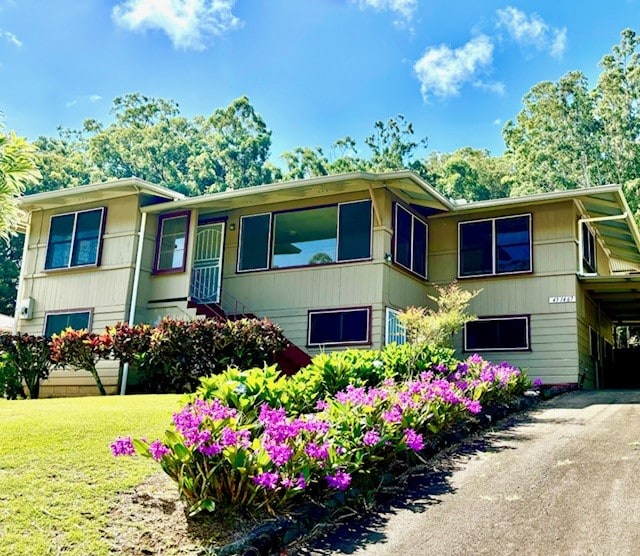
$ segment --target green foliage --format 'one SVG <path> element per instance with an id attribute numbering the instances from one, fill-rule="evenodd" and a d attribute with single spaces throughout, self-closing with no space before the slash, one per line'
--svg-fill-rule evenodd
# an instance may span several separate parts
<path id="1" fill-rule="evenodd" d="M 448 286 L 443 287 L 435 286 L 437 296 L 427 296 L 437 304 L 437 310 L 421 307 L 410 307 L 399 314 L 398 318 L 406 329 L 407 339 L 410 344 L 420 345 L 424 344 L 437 347 L 451 347 L 453 335 L 461 330 L 465 323 L 475 320 L 475 316 L 467 313 L 468 306 L 471 300 L 478 295 L 480 291 L 469 292 L 460 288 L 458 283 L 454 282 Z"/>
<path id="2" fill-rule="evenodd" d="M 514 180 L 514 169 L 507 156 L 492 157 L 488 151 L 464 147 L 452 153 L 432 153 L 425 159 L 421 161 L 419 167 L 414 168 L 426 181 L 450 198 L 455 199 L 464 199 L 468 201 L 478 201 L 499 198 L 508 197 Z"/>
<path id="3" fill-rule="evenodd" d="M 0 339 L 0 397 L 4 396 L 9 399 L 20 397 L 38 398 L 39 394 L 40 382 L 48 378 L 52 365 L 48 340 L 44 337 L 25 334 L 19 335 L 1 334 Z M 23 383 L 27 390 L 27 396 L 24 392 Z"/>
<path id="4" fill-rule="evenodd" d="M 5 135 L 3 124 L 0 121 L 0 240 L 7 240 L 18 224 L 20 213 L 16 203 L 18 198 L 29 184 L 37 183 L 40 175 L 36 168 L 36 159 L 34 147 L 23 138 L 18 136 L 12 131 Z"/>
<path id="5" fill-rule="evenodd" d="M 494 366 L 477 355 L 451 366 L 436 358 L 429 370 L 407 380 L 393 380 L 394 371 L 381 361 L 381 353 L 352 350 L 343 358 L 336 352 L 320 358 L 301 373 L 301 382 L 292 388 L 293 379 L 280 378 L 274 367 L 244 371 L 230 369 L 221 375 L 203 380 L 201 387 L 173 417 L 173 423 L 162 439 L 151 441 L 120 437 L 111 444 L 112 453 L 117 456 L 137 454 L 157 460 L 165 472 L 177 483 L 180 494 L 194 513 L 201 511 L 254 513 L 263 509 L 270 511 L 288 504 L 303 494 L 316 500 L 325 501 L 332 490 L 363 489 L 369 491 L 379 486 L 380 476 L 399 461 L 410 460 L 426 447 L 425 441 L 464 419 L 481 411 L 481 404 L 507 401 L 521 394 L 530 384 L 519 370 L 505 363 Z M 311 391 L 309 398 L 291 398 L 290 393 L 305 386 Z M 307 405 L 320 391 L 324 396 L 311 410 Z M 400 359 L 402 354 L 395 345 L 391 362 Z M 313 378 L 334 378 L 328 387 Z"/>
<path id="6" fill-rule="evenodd" d="M 24 235 L 20 234 L 12 235 L 7 241 L 0 240 L 0 314 L 14 315 L 22 252 L 24 243 Z"/>
<path id="7" fill-rule="evenodd" d="M 58 335 L 54 334 L 51 339 L 50 345 L 51 353 L 51 360 L 59 367 L 69 367 L 90 372 L 101 395 L 106 395 L 106 391 L 103 385 L 96 367 L 97 363 L 100 359 L 106 359 L 111 356 L 112 340 L 108 332 L 100 335 L 84 330 L 75 330 L 68 328 Z"/>
<path id="8" fill-rule="evenodd" d="M 540 82 L 524 96 L 523 108 L 514 121 L 509 121 L 503 130 L 508 156 L 517 170 L 511 195 L 570 189 L 617 182 L 623 186 L 631 206 L 636 211 L 639 203 L 637 178 L 640 173 L 640 147 L 637 140 L 640 130 L 640 37 L 629 28 L 621 32 L 621 41 L 600 62 L 602 70 L 596 86 L 590 90 L 586 77 L 579 71 L 570 72 L 555 82 Z"/>
<path id="9" fill-rule="evenodd" d="M 276 355 L 286 347 L 287 342 L 278 326 L 267 319 L 242 319 L 234 321 L 204 320 L 187 321 L 165 317 L 151 333 L 148 349 L 134 357 L 134 362 L 147 390 L 154 392 L 185 392 L 194 391 L 198 385 L 201 377 L 219 373 L 229 366 L 238 366 L 244 368 L 274 364 Z"/>

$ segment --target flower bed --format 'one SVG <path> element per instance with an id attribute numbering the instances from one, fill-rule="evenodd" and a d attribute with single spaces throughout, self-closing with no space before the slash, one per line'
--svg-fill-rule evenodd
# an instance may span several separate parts
<path id="1" fill-rule="evenodd" d="M 522 394 L 531 384 L 524 373 L 507 363 L 492 364 L 475 355 L 463 362 L 436 363 L 431 352 L 403 352 L 412 359 L 413 368 L 424 369 L 405 379 L 406 369 L 400 365 L 391 365 L 389 356 L 398 346 L 391 346 L 380 352 L 353 351 L 321 357 L 300 374 L 306 381 L 306 395 L 301 395 L 301 380 L 280 378 L 274 368 L 240 371 L 233 369 L 211 379 L 205 379 L 201 388 L 173 417 L 172 427 L 161 440 L 120 438 L 112 444 L 112 453 L 117 456 L 138 454 L 155 459 L 176 482 L 182 498 L 190 505 L 191 511 L 275 511 L 303 497 L 324 498 L 332 491 L 375 489 L 381 475 L 395 460 L 415 458 L 429 439 L 481 411 L 482 404 L 506 401 Z M 335 380 L 333 389 L 320 379 L 329 367 L 334 374 L 336 362 L 352 361 L 348 370 L 342 375 L 352 377 L 350 381 Z M 309 400 L 315 400 L 313 410 L 308 408 Z"/>

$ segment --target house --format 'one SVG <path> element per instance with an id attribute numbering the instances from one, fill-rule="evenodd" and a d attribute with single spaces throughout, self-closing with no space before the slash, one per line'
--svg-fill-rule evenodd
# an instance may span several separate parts
<path id="1" fill-rule="evenodd" d="M 252 314 L 278 322 L 291 342 L 309 354 L 345 346 L 377 347 L 403 337 L 395 315 L 408 305 L 424 305 L 434 284 L 447 284 L 457 279 L 464 288 L 483 291 L 472 302 L 471 311 L 480 316 L 455 339 L 460 355 L 478 351 L 490 359 L 511 361 L 548 383 L 579 383 L 592 388 L 605 387 L 614 362 L 614 325 L 640 321 L 640 235 L 619 186 L 610 186 L 470 203 L 450 201 L 411 171 L 380 174 L 354 173 L 299 180 L 189 198 L 138 179 L 123 179 L 23 197 L 21 207 L 29 216 L 23 227 L 26 238 L 16 315 L 18 330 L 34 334 L 52 334 L 68 326 L 101 329 L 120 320 L 154 322 L 166 315 L 185 317 Z M 91 377 L 80 373 L 56 371 L 43 387 L 43 395 L 75 395 L 95 392 Z M 117 391 L 118 369 L 106 364 L 100 373 L 111 392 Z"/>

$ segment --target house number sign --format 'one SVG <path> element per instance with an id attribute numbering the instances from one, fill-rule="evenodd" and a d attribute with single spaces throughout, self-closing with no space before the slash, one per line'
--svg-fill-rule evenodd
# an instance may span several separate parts
<path id="1" fill-rule="evenodd" d="M 577 296 L 574 295 L 570 296 L 553 296 L 549 297 L 549 303 L 551 304 L 566 303 L 575 303 L 576 301 L 576 297 Z"/>

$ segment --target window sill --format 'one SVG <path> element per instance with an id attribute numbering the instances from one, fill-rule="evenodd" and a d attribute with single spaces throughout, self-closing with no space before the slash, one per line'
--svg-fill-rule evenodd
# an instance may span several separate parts
<path id="1" fill-rule="evenodd" d="M 364 259 L 357 259 L 346 261 L 341 261 L 312 265 L 303 265 L 284 267 L 274 267 L 266 269 L 254 269 L 242 270 L 236 269 L 236 275 L 259 273 L 260 272 L 273 272 L 309 270 L 313 270 L 321 268 L 328 268 L 352 264 L 373 262 L 373 258 L 366 258 Z"/>
<path id="2" fill-rule="evenodd" d="M 508 277 L 519 276 L 533 275 L 535 271 L 531 270 L 524 271 L 520 271 L 505 273 L 496 273 L 486 274 L 468 275 L 462 276 L 458 275 L 456 280 L 461 280 L 480 279 Z"/>

